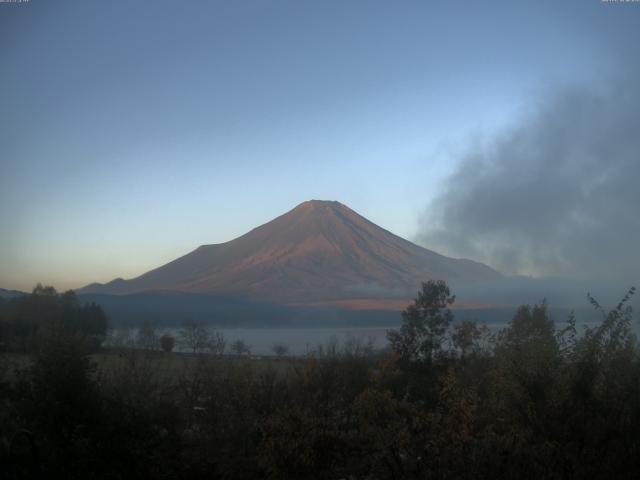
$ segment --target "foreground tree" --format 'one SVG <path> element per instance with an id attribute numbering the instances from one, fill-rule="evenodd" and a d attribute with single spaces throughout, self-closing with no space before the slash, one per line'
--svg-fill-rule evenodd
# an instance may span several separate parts
<path id="1" fill-rule="evenodd" d="M 496 401 L 503 404 L 502 416 L 509 416 L 512 427 L 521 435 L 544 435 L 549 427 L 549 413 L 554 411 L 553 407 L 559 400 L 557 395 L 561 390 L 559 386 L 561 366 L 561 357 L 553 322 L 549 316 L 547 306 L 544 302 L 539 305 L 519 307 L 507 328 L 499 333 L 495 349 L 495 368 L 494 379 L 499 386 L 500 396 Z"/>
<path id="2" fill-rule="evenodd" d="M 413 304 L 407 307 L 402 313 L 403 323 L 400 329 L 388 331 L 387 336 L 392 349 L 398 356 L 401 363 L 406 366 L 412 364 L 430 365 L 442 350 L 442 342 L 452 320 L 454 316 L 448 307 L 455 302 L 455 296 L 451 295 L 450 290 L 446 283 L 440 280 L 431 280 L 422 284 L 422 288 Z"/>
<path id="3" fill-rule="evenodd" d="M 489 331 L 486 325 L 479 326 L 473 321 L 465 320 L 454 326 L 451 338 L 452 344 L 459 354 L 461 359 L 465 358 L 470 354 L 481 350 L 482 339 L 488 335 Z"/>

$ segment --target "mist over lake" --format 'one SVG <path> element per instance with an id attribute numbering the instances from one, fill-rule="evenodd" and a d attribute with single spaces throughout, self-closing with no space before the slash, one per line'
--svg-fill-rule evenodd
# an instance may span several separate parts
<path id="1" fill-rule="evenodd" d="M 339 351 L 355 342 L 362 346 L 370 346 L 374 351 L 383 349 L 389 346 L 387 331 L 401 327 L 399 323 L 393 326 L 344 327 L 316 328 L 312 327 L 302 328 L 284 328 L 278 327 L 256 328 L 223 328 L 209 327 L 210 331 L 223 334 L 227 344 L 226 353 L 231 354 L 230 344 L 241 339 L 250 349 L 252 355 L 269 356 L 274 355 L 273 347 L 278 344 L 287 347 L 289 355 L 300 356 L 311 354 L 320 347 L 324 349 L 333 346 Z M 114 340 L 120 338 L 125 334 L 129 342 L 134 343 L 139 329 L 135 328 L 115 328 L 109 334 L 104 346 L 115 345 Z M 160 327 L 155 331 L 158 337 L 166 334 L 175 338 L 177 342 L 174 351 L 189 353 L 189 349 L 180 344 L 181 328 L 164 328 Z M 589 320 L 580 320 L 577 324 L 579 334 L 587 327 L 591 327 L 597 324 L 592 315 Z M 489 330 L 493 335 L 509 325 L 506 322 L 488 323 Z M 556 327 L 563 328 L 567 318 L 557 320 Z M 633 327 L 635 332 L 640 332 L 640 327 L 637 321 Z"/>
<path id="2" fill-rule="evenodd" d="M 370 343 L 374 349 L 381 349 L 388 345 L 386 337 L 387 327 L 353 327 L 351 328 L 216 328 L 211 330 L 223 334 L 227 345 L 226 353 L 231 353 L 228 346 L 237 340 L 243 340 L 250 348 L 252 355 L 274 355 L 272 347 L 278 344 L 288 347 L 288 353 L 296 356 L 309 354 L 319 346 L 325 346 L 335 343 L 339 349 L 349 342 L 357 341 L 364 345 Z M 180 328 L 161 328 L 156 331 L 158 335 L 169 334 L 178 340 L 176 351 L 188 352 L 188 349 L 180 346 Z M 123 331 L 117 329 L 110 333 L 110 339 L 118 337 Z M 130 337 L 134 339 L 139 329 L 129 329 Z"/>

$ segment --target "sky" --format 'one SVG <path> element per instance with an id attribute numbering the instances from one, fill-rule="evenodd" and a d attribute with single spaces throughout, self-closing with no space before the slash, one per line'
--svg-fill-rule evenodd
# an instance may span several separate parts
<path id="1" fill-rule="evenodd" d="M 640 2 L 556 1 L 507 2 L 369 1 L 127 1 L 32 1 L 0 4 L 0 287 L 30 290 L 39 281 L 64 290 L 119 277 L 131 278 L 206 244 L 226 242 L 310 199 L 338 200 L 389 231 L 446 254 L 484 261 L 508 274 L 591 276 L 606 269 L 633 279 L 640 268 L 633 235 L 639 233 L 635 184 L 639 177 L 640 97 L 637 92 L 640 51 Z M 613 261 L 607 262 L 593 262 L 595 249 L 610 249 Z M 614 244 L 605 233 L 619 232 Z"/>

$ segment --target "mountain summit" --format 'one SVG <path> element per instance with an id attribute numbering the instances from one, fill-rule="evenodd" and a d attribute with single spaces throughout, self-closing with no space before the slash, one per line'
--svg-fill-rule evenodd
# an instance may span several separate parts
<path id="1" fill-rule="evenodd" d="M 471 282 L 501 278 L 500 274 L 487 266 L 467 259 L 452 259 L 409 242 L 374 224 L 339 202 L 313 200 L 304 202 L 285 214 L 229 242 L 202 246 L 182 257 L 131 280 L 117 279 L 106 284 L 92 284 L 82 289 L 81 293 L 127 294 L 149 291 L 165 291 L 226 294 L 286 304 L 319 304 L 334 303 L 343 305 L 368 299 L 411 298 L 422 282 L 429 279 L 444 279 L 451 282 Z"/>

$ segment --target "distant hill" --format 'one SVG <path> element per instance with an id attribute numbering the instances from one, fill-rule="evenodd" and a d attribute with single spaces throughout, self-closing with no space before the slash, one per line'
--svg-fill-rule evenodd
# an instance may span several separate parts
<path id="1" fill-rule="evenodd" d="M 450 258 L 414 244 L 374 224 L 339 202 L 311 200 L 303 203 L 287 213 L 229 242 L 202 246 L 184 256 L 130 280 L 117 279 L 105 284 L 94 283 L 78 290 L 80 294 L 128 295 L 149 292 L 174 292 L 228 296 L 290 306 L 332 306 L 349 309 L 401 309 L 419 288 L 421 282 L 430 279 L 443 279 L 457 284 L 499 280 L 503 276 L 489 267 L 471 260 Z"/>
<path id="2" fill-rule="evenodd" d="M 8 300 L 15 297 L 26 295 L 27 293 L 21 291 L 15 290 L 9 290 L 1 288 L 0 289 L 0 299 Z"/>

